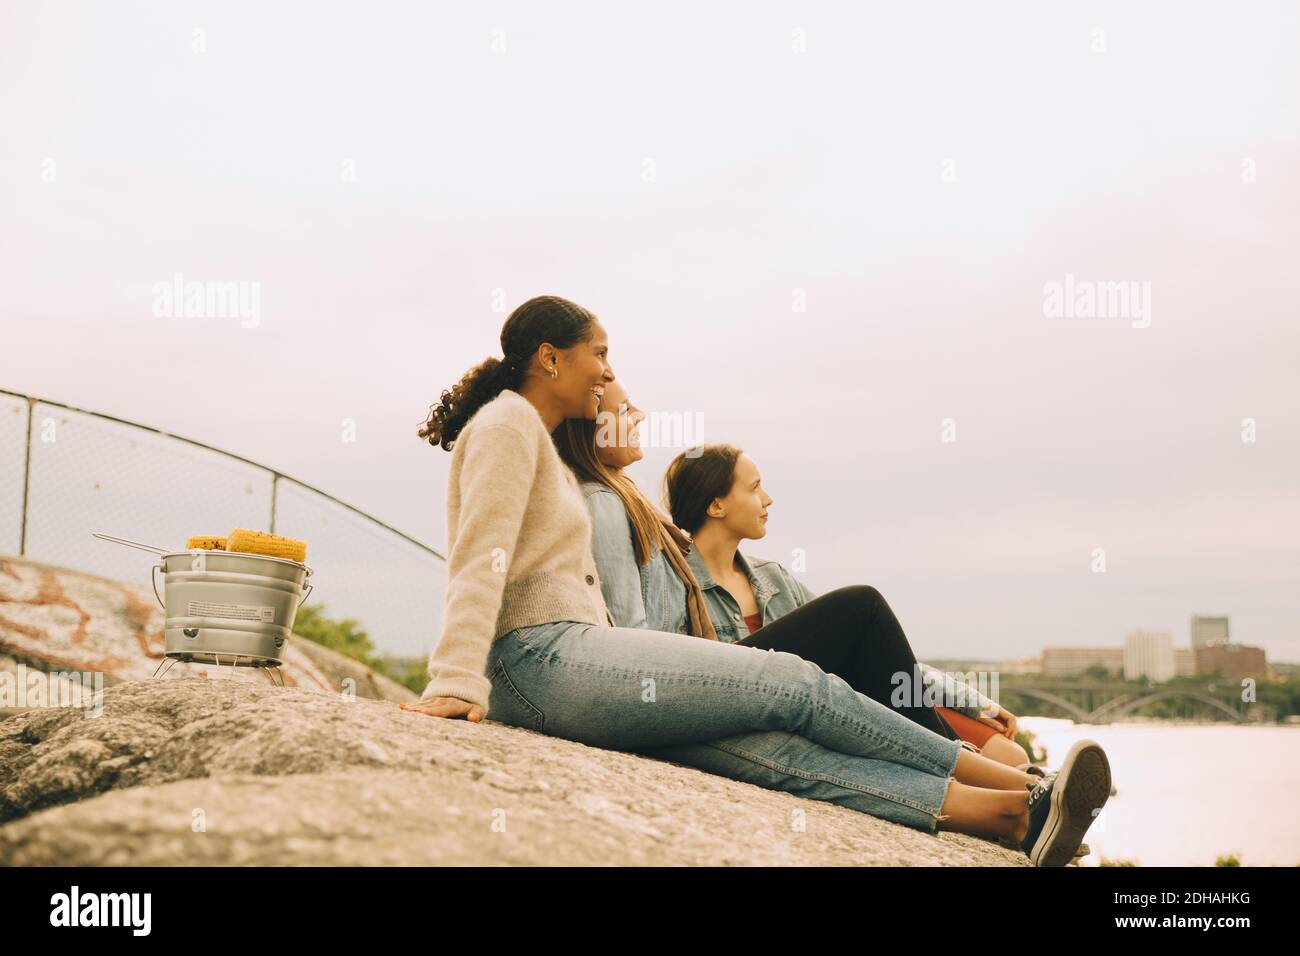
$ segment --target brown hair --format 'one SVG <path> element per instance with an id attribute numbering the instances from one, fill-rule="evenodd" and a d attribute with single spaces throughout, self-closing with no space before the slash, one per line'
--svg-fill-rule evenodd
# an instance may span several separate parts
<path id="1" fill-rule="evenodd" d="M 658 548 L 662 550 L 667 561 L 687 587 L 686 606 L 689 634 L 700 638 L 718 640 L 702 591 L 685 557 L 692 546 L 682 531 L 660 515 L 631 478 L 601 462 L 596 452 L 597 424 L 588 420 L 566 419 L 552 435 L 560 457 L 579 479 L 600 483 L 620 497 L 630 518 L 637 564 L 644 565 Z"/>
<path id="2" fill-rule="evenodd" d="M 503 358 L 490 358 L 471 369 L 449 390 L 443 390 L 438 403 L 431 406 L 428 418 L 418 430 L 419 437 L 450 452 L 463 427 L 477 411 L 507 388 L 517 391 L 530 373 L 530 361 L 543 343 L 548 343 L 558 349 L 565 349 L 591 339 L 595 315 L 573 302 L 556 296 L 544 295 L 532 298 L 519 305 L 506 319 L 500 335 Z"/>
<path id="3" fill-rule="evenodd" d="M 622 501 L 631 522 L 634 549 L 638 565 L 644 565 L 656 550 L 668 546 L 662 525 L 653 507 L 633 480 L 619 469 L 610 468 L 598 458 L 596 441 L 598 432 L 603 426 L 597 422 L 579 419 L 565 419 L 552 436 L 560 457 L 579 480 L 599 483 L 614 492 Z"/>
<path id="4" fill-rule="evenodd" d="M 664 477 L 665 493 L 669 502 L 672 519 L 677 526 L 694 535 L 708 518 L 707 509 L 715 498 L 725 497 L 732 488 L 737 460 L 742 453 L 741 449 L 727 444 L 708 444 L 692 448 L 678 455 L 670 464 Z"/>

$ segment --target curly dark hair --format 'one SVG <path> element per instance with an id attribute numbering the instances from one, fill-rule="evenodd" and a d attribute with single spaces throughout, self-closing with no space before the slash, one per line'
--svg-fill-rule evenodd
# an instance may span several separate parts
<path id="1" fill-rule="evenodd" d="M 507 388 L 517 391 L 530 373 L 531 360 L 541 345 L 547 343 L 558 349 L 565 349 L 591 339 L 596 316 L 581 306 L 558 296 L 542 295 L 523 302 L 506 319 L 500 335 L 503 358 L 489 358 L 470 370 L 450 389 L 442 392 L 439 402 L 431 406 L 428 418 L 418 430 L 419 437 L 450 452 L 463 427 L 477 411 Z"/>

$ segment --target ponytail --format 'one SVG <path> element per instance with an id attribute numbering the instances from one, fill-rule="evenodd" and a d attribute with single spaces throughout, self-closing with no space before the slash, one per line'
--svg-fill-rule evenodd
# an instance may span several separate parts
<path id="1" fill-rule="evenodd" d="M 478 409 L 496 397 L 506 388 L 517 389 L 523 376 L 522 370 L 501 359 L 490 357 L 465 374 L 452 389 L 443 392 L 437 405 L 432 406 L 428 419 L 418 430 L 419 437 L 450 452 L 463 427 Z"/>
<path id="2" fill-rule="evenodd" d="M 529 374 L 529 367 L 540 345 L 548 343 L 557 349 L 566 349 L 591 338 L 595 315 L 577 304 L 556 296 L 544 295 L 529 299 L 516 308 L 505 321 L 501 333 L 502 358 L 490 357 L 466 373 L 452 389 L 442 392 L 439 402 L 431 407 L 427 420 L 418 430 L 419 437 L 450 452 L 462 430 L 476 412 L 507 389 L 519 391 Z"/>

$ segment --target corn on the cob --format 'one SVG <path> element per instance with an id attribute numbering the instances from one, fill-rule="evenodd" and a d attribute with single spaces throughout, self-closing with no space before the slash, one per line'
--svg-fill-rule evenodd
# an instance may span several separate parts
<path id="1" fill-rule="evenodd" d="M 186 550 L 196 549 L 203 550 L 226 550 L 227 537 L 222 536 L 192 536 L 187 539 Z"/>
<path id="2" fill-rule="evenodd" d="M 307 542 L 253 530 L 236 528 L 232 530 L 228 538 L 226 550 L 233 552 L 243 552 L 283 558 L 299 562 L 305 562 Z"/>

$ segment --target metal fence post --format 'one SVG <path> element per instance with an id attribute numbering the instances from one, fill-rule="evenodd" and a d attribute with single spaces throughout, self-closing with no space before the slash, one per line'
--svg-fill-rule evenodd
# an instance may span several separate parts
<path id="1" fill-rule="evenodd" d="M 36 400 L 31 396 L 25 396 L 28 406 L 28 412 L 27 433 L 25 445 L 25 456 L 23 486 L 23 495 L 20 524 L 20 539 L 19 556 L 24 556 L 27 524 L 28 498 L 29 494 L 31 461 L 32 455 L 31 441 L 32 423 L 34 416 L 34 407 Z"/>

